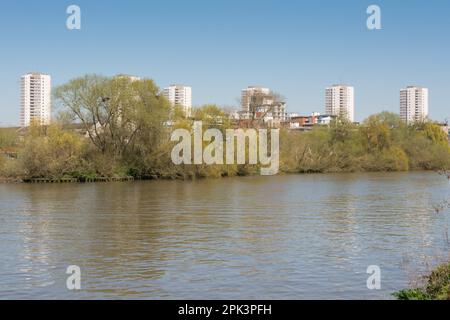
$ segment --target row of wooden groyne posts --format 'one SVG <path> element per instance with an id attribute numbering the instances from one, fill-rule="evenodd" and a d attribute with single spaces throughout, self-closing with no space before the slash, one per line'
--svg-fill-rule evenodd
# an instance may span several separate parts
<path id="1" fill-rule="evenodd" d="M 126 177 L 106 177 L 84 178 L 54 178 L 56 179 L 50 178 L 36 178 L 24 179 L 23 182 L 26 183 L 79 183 L 83 183 L 106 182 L 119 182 L 134 181 L 135 179 L 134 177 L 128 176 Z"/>

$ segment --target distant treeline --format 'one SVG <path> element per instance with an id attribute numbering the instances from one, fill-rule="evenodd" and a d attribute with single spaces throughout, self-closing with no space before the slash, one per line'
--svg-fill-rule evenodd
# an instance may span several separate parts
<path id="1" fill-rule="evenodd" d="M 291 132 L 285 132 L 281 139 L 281 158 L 283 162 L 282 170 L 286 172 L 340 172 L 432 170 L 448 169 L 450 165 L 450 149 L 447 135 L 439 125 L 429 122 L 407 125 L 401 121 L 398 115 L 386 112 L 371 116 L 358 126 L 338 119 L 326 127 L 316 127 L 310 133 L 298 134 Z"/>
<path id="2" fill-rule="evenodd" d="M 17 130 L 0 129 L 0 177 L 14 179 L 47 178 L 78 178 L 84 180 L 99 177 L 119 177 L 187 179 L 206 177 L 249 175 L 259 173 L 257 166 L 245 165 L 174 165 L 170 157 L 174 142 L 170 142 L 170 133 L 176 128 L 190 128 L 194 120 L 202 120 L 205 127 L 214 127 L 223 130 L 233 127 L 233 123 L 221 109 L 213 105 L 204 106 L 195 110 L 193 119 L 184 119 L 182 110 L 171 107 L 152 80 L 135 81 L 122 77 L 111 78 L 89 75 L 72 81 L 55 89 L 55 102 L 58 109 L 58 119 L 50 126 L 31 125 L 22 135 Z M 334 172 L 431 170 L 450 169 L 450 149 L 447 136 L 438 125 L 428 122 L 406 125 L 395 114 L 385 112 L 371 116 L 358 126 L 341 119 L 334 120 L 329 126 L 316 126 L 309 132 L 299 132 L 282 129 L 280 135 L 280 171 L 286 173 L 311 173 Z"/>

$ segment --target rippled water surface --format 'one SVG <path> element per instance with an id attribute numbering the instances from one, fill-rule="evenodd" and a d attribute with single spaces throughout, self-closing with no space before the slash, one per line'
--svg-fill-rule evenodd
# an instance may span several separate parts
<path id="1" fill-rule="evenodd" d="M 442 257 L 449 254 L 445 235 L 449 226 L 448 213 L 436 215 L 432 206 L 450 195 L 449 182 L 432 173 L 393 173 L 383 174 L 301 175 L 289 176 L 237 178 L 188 182 L 172 181 L 137 182 L 130 183 L 43 185 L 0 184 L 0 299 L 17 298 L 109 299 L 116 298 L 143 299 L 295 299 L 322 298 L 389 299 L 392 292 L 403 288 L 421 272 L 425 272 Z M 82 269 L 82 290 L 75 292 L 66 289 L 66 267 L 77 264 Z M 378 291 L 367 290 L 368 265 L 379 265 L 382 273 L 382 289 Z"/>

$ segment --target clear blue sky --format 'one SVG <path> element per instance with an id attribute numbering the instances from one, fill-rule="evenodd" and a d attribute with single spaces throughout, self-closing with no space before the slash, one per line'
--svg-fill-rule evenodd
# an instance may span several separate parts
<path id="1" fill-rule="evenodd" d="M 86 73 L 109 75 L 124 73 L 153 78 L 160 87 L 173 83 L 183 83 L 193 86 L 194 105 L 210 103 L 231 106 L 237 104 L 241 89 L 249 85 L 266 85 L 286 97 L 289 111 L 307 114 L 313 111 L 324 112 L 324 87 L 341 81 L 356 86 L 356 119 L 361 120 L 370 114 L 385 110 L 399 112 L 399 89 L 412 83 L 430 88 L 430 117 L 440 121 L 450 116 L 449 94 L 450 90 L 450 0 L 410 0 L 406 1 L 382 0 L 309 1 L 267 0 L 126 0 L 107 0 L 38 1 L 10 0 L 1 2 L 0 19 L 0 125 L 17 124 L 19 117 L 19 76 L 30 71 L 39 71 L 52 74 L 54 86 Z M 82 12 L 82 31 L 70 31 L 66 29 L 66 7 L 71 4 L 80 5 Z M 369 31 L 366 27 L 366 9 L 371 4 L 379 4 L 382 10 L 382 31 Z"/>

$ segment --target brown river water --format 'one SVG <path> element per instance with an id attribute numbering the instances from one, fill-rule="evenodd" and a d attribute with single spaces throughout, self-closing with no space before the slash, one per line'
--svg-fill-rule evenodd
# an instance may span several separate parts
<path id="1" fill-rule="evenodd" d="M 391 292 L 408 287 L 411 280 L 426 272 L 443 258 L 448 258 L 449 246 L 446 236 L 449 228 L 448 212 L 437 214 L 432 207 L 450 195 L 450 182 L 431 172 L 411 173 L 392 173 L 304 175 L 234 178 L 193 181 L 159 181 L 93 184 L 0 184 L 0 299 L 117 299 L 391 299 Z M 71 291 L 66 288 L 66 267 L 77 264 L 81 270 L 81 290 Z M 381 270 L 381 290 L 368 290 L 366 283 L 369 276 L 366 272 L 369 265 L 378 265 Z"/>

